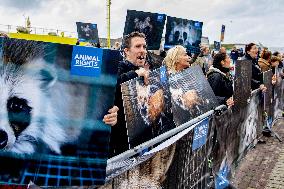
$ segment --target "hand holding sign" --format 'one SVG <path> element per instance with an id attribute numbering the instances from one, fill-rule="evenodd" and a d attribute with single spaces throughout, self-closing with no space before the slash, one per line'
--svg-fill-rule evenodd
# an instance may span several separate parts
<path id="1" fill-rule="evenodd" d="M 148 82 L 149 74 L 149 70 L 148 70 L 144 68 L 139 68 L 139 69 L 135 71 L 138 75 L 139 76 L 144 78 L 144 84 L 147 85 L 148 85 L 149 81 Z"/>

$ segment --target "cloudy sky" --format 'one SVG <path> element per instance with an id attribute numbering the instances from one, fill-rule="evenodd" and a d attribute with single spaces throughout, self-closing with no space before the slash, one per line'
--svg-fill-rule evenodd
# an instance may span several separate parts
<path id="1" fill-rule="evenodd" d="M 237 43 L 260 42 L 264 45 L 270 47 L 284 47 L 284 26 L 283 22 L 284 14 L 284 1 L 280 0 L 112 0 L 111 11 L 111 38 L 121 37 L 123 33 L 125 19 L 127 9 L 158 13 L 163 13 L 171 16 L 204 22 L 203 23 L 203 36 L 208 36 L 211 44 L 215 40 L 219 40 L 220 36 L 221 25 L 225 23 L 226 27 L 225 39 L 224 43 Z M 84 22 L 97 23 L 100 37 L 105 37 L 107 32 L 106 17 L 106 0 L 0 0 L 0 24 L 20 25 L 24 25 L 24 17 L 30 16 L 32 26 L 37 27 L 51 28 L 73 32 L 76 32 L 76 21 Z M 0 26 L 0 30 L 4 30 L 4 26 Z"/>

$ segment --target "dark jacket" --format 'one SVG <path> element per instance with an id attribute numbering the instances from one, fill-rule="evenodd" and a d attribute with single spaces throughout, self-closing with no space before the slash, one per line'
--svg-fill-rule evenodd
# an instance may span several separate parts
<path id="1" fill-rule="evenodd" d="M 278 68 L 283 68 L 284 61 L 280 61 L 282 62 L 279 62 Z"/>
<path id="2" fill-rule="evenodd" d="M 253 59 L 250 55 L 246 54 L 244 58 L 244 60 L 251 60 L 252 62 L 252 74 L 251 85 L 251 89 L 254 90 L 259 88 L 262 83 L 263 85 L 263 75 L 259 66 L 258 63 L 257 59 Z"/>
<path id="3" fill-rule="evenodd" d="M 110 150 L 110 155 L 111 157 L 115 155 L 117 155 L 129 149 L 127 131 L 125 118 L 123 104 L 122 94 L 121 89 L 121 85 L 122 83 L 138 77 L 137 73 L 134 71 L 140 68 L 136 66 L 129 62 L 130 61 L 124 60 L 126 61 L 120 61 L 118 67 L 118 75 L 116 89 L 115 98 L 115 102 L 114 104 L 119 108 L 117 120 L 118 118 L 118 120 L 117 124 L 111 128 Z"/>
<path id="4" fill-rule="evenodd" d="M 208 74 L 207 72 L 207 78 L 209 83 L 212 88 L 214 93 L 217 98 L 217 99 L 220 104 L 225 104 L 226 106 L 226 101 L 231 97 L 233 96 L 233 85 L 232 81 L 230 77 L 226 76 L 227 75 L 219 70 L 219 69 L 212 67 L 209 70 Z"/>
<path id="5" fill-rule="evenodd" d="M 236 50 L 232 50 L 230 54 L 231 59 L 233 60 L 237 60 L 239 56 L 239 52 Z"/>

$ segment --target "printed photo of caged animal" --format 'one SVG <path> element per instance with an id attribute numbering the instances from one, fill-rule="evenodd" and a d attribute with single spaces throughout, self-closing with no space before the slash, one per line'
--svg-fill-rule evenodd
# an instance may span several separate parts
<path id="1" fill-rule="evenodd" d="M 51 66 L 49 67 L 42 58 L 44 55 L 44 43 L 32 41 L 19 40 L 4 38 L 2 44 L 0 63 L 0 103 L 1 107 L 0 112 L 0 151 L 11 152 L 19 154 L 31 154 L 42 151 L 58 154 L 61 153 L 61 145 L 69 141 L 71 141 L 64 130 L 56 112 L 57 107 L 51 103 L 49 89 L 53 87 L 57 79 L 56 73 Z"/>
<path id="2" fill-rule="evenodd" d="M 152 88 L 154 87 L 150 85 L 144 86 L 146 85 L 140 85 L 138 81 L 136 81 L 137 101 L 137 106 L 142 118 L 147 125 L 149 125 L 159 119 L 164 109 L 165 104 L 164 100 L 163 91 L 162 89 L 159 89 L 154 92 L 152 91 L 151 93 L 151 86 Z"/>
<path id="3" fill-rule="evenodd" d="M 149 37 L 152 31 L 153 27 L 153 25 L 151 23 L 151 19 L 150 17 L 146 17 L 143 21 L 142 18 L 140 21 L 139 18 L 135 18 L 134 21 L 134 30 L 145 34 L 147 38 L 148 35 Z"/>
<path id="4" fill-rule="evenodd" d="M 202 98 L 199 97 L 197 91 L 193 89 L 191 90 L 189 90 L 184 93 L 181 88 L 177 89 L 175 89 L 171 87 L 170 89 L 172 96 L 174 104 L 175 103 L 184 110 L 189 110 L 193 108 L 193 107 L 197 105 L 201 105 L 202 103 Z"/>
<path id="5" fill-rule="evenodd" d="M 176 44 L 179 44 L 184 46 L 193 45 L 194 41 L 195 43 L 196 35 L 197 35 L 195 31 L 190 23 L 191 22 L 184 21 L 180 21 L 182 22 L 178 23 L 174 21 L 171 25 L 172 28 L 169 37 L 169 42 Z"/>

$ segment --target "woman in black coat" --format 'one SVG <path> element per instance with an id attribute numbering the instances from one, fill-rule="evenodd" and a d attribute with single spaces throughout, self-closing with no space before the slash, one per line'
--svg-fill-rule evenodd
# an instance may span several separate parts
<path id="1" fill-rule="evenodd" d="M 245 48 L 245 55 L 244 60 L 251 60 L 252 62 L 252 74 L 251 85 L 251 89 L 254 90 L 260 88 L 264 93 L 266 90 L 266 88 L 263 83 L 263 75 L 261 71 L 261 68 L 259 67 L 257 59 L 258 59 L 258 50 L 257 46 L 253 43 L 249 43 Z"/>
<path id="2" fill-rule="evenodd" d="M 234 103 L 232 96 L 233 94 L 233 86 L 232 79 L 229 73 L 230 69 L 230 57 L 225 53 L 219 53 L 214 56 L 213 62 L 213 66 L 210 67 L 207 76 L 208 81 L 214 92 L 220 104 L 225 104 L 229 107 L 231 107 Z"/>

